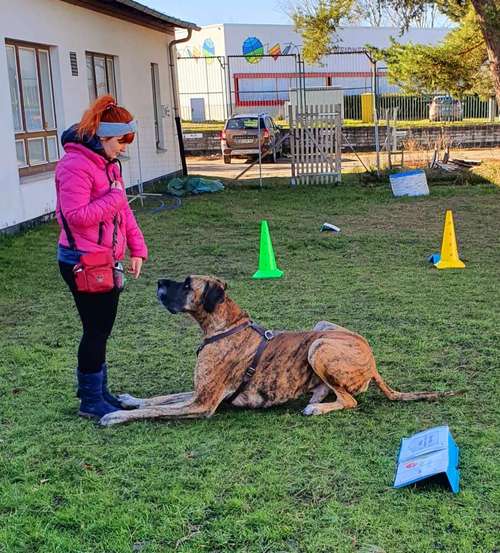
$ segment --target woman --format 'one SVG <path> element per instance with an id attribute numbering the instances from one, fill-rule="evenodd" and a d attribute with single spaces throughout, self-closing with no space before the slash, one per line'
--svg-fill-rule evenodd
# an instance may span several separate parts
<path id="1" fill-rule="evenodd" d="M 128 204 L 121 173 L 118 157 L 134 139 L 136 125 L 131 114 L 124 108 L 117 105 L 114 97 L 107 95 L 98 98 L 84 114 L 80 122 L 64 132 L 61 138 L 65 154 L 58 163 L 55 176 L 57 195 L 56 213 L 61 229 L 57 256 L 61 274 L 73 295 L 83 328 L 83 332 L 78 351 L 78 396 L 80 400 L 79 415 L 87 417 L 100 417 L 121 408 L 120 401 L 107 390 L 106 344 L 115 320 L 120 292 L 116 287 L 109 292 L 99 293 L 82 293 L 77 290 L 73 269 L 84 253 L 110 252 L 116 261 L 123 260 L 127 247 L 130 253 L 129 271 L 136 279 L 140 275 L 143 262 L 147 257 L 147 248 L 142 234 Z"/>

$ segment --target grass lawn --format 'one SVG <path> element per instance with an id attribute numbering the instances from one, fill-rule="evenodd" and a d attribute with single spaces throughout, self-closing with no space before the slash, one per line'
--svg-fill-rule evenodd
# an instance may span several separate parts
<path id="1" fill-rule="evenodd" d="M 391 403 L 373 387 L 359 399 L 359 408 L 318 417 L 301 416 L 307 398 L 280 407 L 259 411 L 223 409 L 210 420 L 171 422 L 142 422 L 105 429 L 75 416 L 74 367 L 79 328 L 73 303 L 59 276 L 54 258 L 57 230 L 54 222 L 0 242 L 0 468 L 0 553 L 256 552 L 285 553 L 491 553 L 499 551 L 499 407 L 498 298 L 500 207 L 499 189 L 490 185 L 432 187 L 430 198 L 394 199 L 386 187 L 317 186 L 292 189 L 277 179 L 260 191 L 252 184 L 230 186 L 222 193 L 186 199 L 180 209 L 153 214 L 146 208 L 137 212 L 152 254 L 139 281 L 130 282 L 123 296 L 108 354 L 113 389 L 143 396 L 191 389 L 199 332 L 185 317 L 169 315 L 154 298 L 158 276 L 183 277 L 190 273 L 218 275 L 229 282 L 229 294 L 267 328 L 307 329 L 323 318 L 362 333 L 373 346 L 381 374 L 398 390 L 468 390 L 466 395 L 437 402 Z M 461 450 L 461 490 L 458 495 L 433 484 L 396 490 L 391 487 L 400 438 L 420 430 L 448 423 Z M 425 256 L 439 250 L 446 207 L 453 209 L 460 254 L 468 266 L 462 271 L 438 271 L 427 264 Z M 268 219 L 278 262 L 286 276 L 278 281 L 251 281 L 257 262 L 259 219 Z M 318 232 L 325 220 L 342 228 L 338 236 Z"/>

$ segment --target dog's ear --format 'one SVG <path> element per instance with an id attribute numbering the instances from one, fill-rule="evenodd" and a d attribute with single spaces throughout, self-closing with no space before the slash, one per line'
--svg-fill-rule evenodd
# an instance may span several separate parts
<path id="1" fill-rule="evenodd" d="M 206 282 L 202 297 L 202 303 L 204 308 L 208 313 L 212 313 L 215 309 L 216 305 L 224 301 L 225 295 L 224 288 L 218 284 Z"/>
<path id="2" fill-rule="evenodd" d="M 218 278 L 214 280 L 218 281 L 216 282 L 222 287 L 224 291 L 227 289 L 227 283 L 221 279 Z"/>

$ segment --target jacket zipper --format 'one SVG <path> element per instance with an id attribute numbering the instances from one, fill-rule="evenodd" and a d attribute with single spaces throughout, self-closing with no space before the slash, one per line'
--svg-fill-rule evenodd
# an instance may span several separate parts
<path id="1" fill-rule="evenodd" d="M 98 239 L 97 244 L 100 245 L 102 241 L 104 225 L 104 222 L 100 222 L 99 224 L 98 233 Z"/>

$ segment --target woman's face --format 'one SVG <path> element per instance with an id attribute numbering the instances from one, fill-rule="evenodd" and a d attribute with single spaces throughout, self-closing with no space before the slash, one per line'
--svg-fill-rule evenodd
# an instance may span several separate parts
<path id="1" fill-rule="evenodd" d="M 101 138 L 101 142 L 103 146 L 106 156 L 111 160 L 115 159 L 120 155 L 125 153 L 128 144 L 120 141 L 123 139 L 123 136 L 119 136 L 117 137 Z"/>

